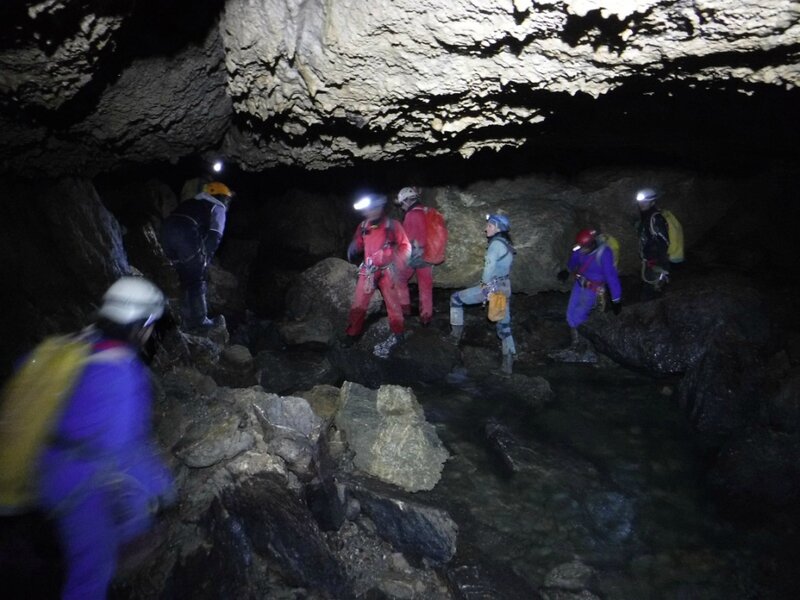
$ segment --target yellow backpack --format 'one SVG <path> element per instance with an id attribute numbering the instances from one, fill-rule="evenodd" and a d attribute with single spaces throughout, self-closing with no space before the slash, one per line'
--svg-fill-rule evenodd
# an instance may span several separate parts
<path id="1" fill-rule="evenodd" d="M 604 233 L 602 233 L 597 236 L 598 241 L 601 246 L 597 259 L 599 261 L 604 250 L 602 248 L 603 245 L 610 249 L 612 252 L 614 268 L 617 269 L 618 265 L 620 248 L 620 244 L 617 238 L 612 235 Z"/>
<path id="2" fill-rule="evenodd" d="M 684 261 L 684 234 L 682 226 L 674 214 L 670 211 L 665 209 L 660 210 L 668 225 L 669 239 L 668 256 L 671 263 L 680 263 Z"/>
<path id="3" fill-rule="evenodd" d="M 60 336 L 46 339 L 35 348 L 22 366 L 5 385 L 0 396 L 0 514 L 11 514 L 21 512 L 29 508 L 35 499 L 34 469 L 68 397 L 76 384 L 91 353 L 92 346 L 88 340 L 73 336 Z"/>

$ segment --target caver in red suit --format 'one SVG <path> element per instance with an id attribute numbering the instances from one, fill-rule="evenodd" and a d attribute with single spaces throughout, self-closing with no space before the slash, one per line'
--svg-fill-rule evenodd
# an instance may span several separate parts
<path id="1" fill-rule="evenodd" d="M 362 333 L 369 302 L 376 288 L 380 289 L 388 314 L 390 330 L 397 336 L 402 336 L 404 329 L 404 321 L 397 288 L 398 270 L 406 265 L 412 249 L 403 227 L 400 223 L 383 215 L 386 198 L 378 196 L 365 199 L 365 205 L 356 205 L 357 209 L 361 210 L 366 218 L 357 227 L 352 241 L 348 249 L 348 258 L 352 263 L 358 255 L 363 255 L 363 260 L 360 265 L 353 303 L 351 307 L 346 334 L 352 338 Z"/>
<path id="2" fill-rule="evenodd" d="M 427 241 L 425 207 L 419 204 L 419 195 L 415 188 L 403 188 L 399 193 L 396 202 L 405 212 L 403 226 L 411 244 L 411 254 L 408 264 L 398 272 L 398 291 L 400 303 L 404 314 L 410 314 L 410 297 L 408 283 L 411 277 L 416 274 L 419 293 L 420 315 L 420 321 L 424 326 L 431 322 L 433 314 L 433 287 L 432 266 L 423 260 L 424 249 Z"/>

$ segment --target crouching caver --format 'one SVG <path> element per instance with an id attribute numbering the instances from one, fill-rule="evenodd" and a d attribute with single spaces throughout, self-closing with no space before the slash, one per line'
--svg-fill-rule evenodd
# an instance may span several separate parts
<path id="1" fill-rule="evenodd" d="M 221 241 L 225 229 L 226 215 L 233 193 L 224 183 L 212 182 L 205 185 L 202 192 L 191 199 L 183 202 L 165 219 L 161 234 L 161 241 L 165 254 L 177 271 L 182 292 L 181 305 L 182 321 L 184 329 L 193 330 L 211 327 L 213 323 L 207 316 L 207 274 L 210 263 Z"/>
<path id="2" fill-rule="evenodd" d="M 510 305 L 511 289 L 510 272 L 516 252 L 510 238 L 510 222 L 507 216 L 498 214 L 489 214 L 487 218 L 485 232 L 488 242 L 482 276 L 480 284 L 452 294 L 450 302 L 450 313 L 451 335 L 456 343 L 462 337 L 464 322 L 463 305 L 472 305 L 486 302 L 490 292 L 499 292 L 506 296 L 506 314 L 496 325 L 497 334 L 501 341 L 502 349 L 502 362 L 500 372 L 504 375 L 511 375 L 516 352 L 514 340 L 512 335 Z"/>
<path id="3" fill-rule="evenodd" d="M 348 260 L 353 263 L 363 256 L 358 271 L 358 278 L 343 345 L 351 345 L 363 331 L 369 302 L 376 288 L 380 289 L 387 310 L 391 335 L 381 347 L 381 352 L 387 355 L 389 349 L 403 339 L 404 331 L 404 319 L 397 288 L 398 268 L 405 267 L 411 252 L 411 247 L 403 227 L 396 221 L 385 216 L 384 209 L 386 202 L 386 196 L 367 196 L 354 204 L 354 208 L 362 213 L 364 219 L 358 226 L 348 249 Z"/>

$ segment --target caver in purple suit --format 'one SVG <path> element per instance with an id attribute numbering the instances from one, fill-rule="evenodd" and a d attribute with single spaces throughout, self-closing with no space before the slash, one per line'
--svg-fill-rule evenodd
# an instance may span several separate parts
<path id="1" fill-rule="evenodd" d="M 98 338 L 88 363 L 62 413 L 54 436 L 41 458 L 38 484 L 41 504 L 54 516 L 68 572 L 62 598 L 72 600 L 104 599 L 116 568 L 116 562 L 121 545 L 147 530 L 160 500 L 172 495 L 171 478 L 158 457 L 150 438 L 151 391 L 147 373 L 134 348 L 124 342 Z"/>
<path id="2" fill-rule="evenodd" d="M 568 262 L 568 270 L 575 274 L 575 282 L 572 289 L 566 313 L 567 322 L 571 328 L 576 328 L 585 322 L 596 303 L 598 293 L 604 288 L 608 287 L 613 303 L 621 300 L 621 286 L 617 271 L 614 265 L 613 251 L 608 246 L 600 245 L 591 253 L 583 253 L 579 250 L 574 250 Z"/>

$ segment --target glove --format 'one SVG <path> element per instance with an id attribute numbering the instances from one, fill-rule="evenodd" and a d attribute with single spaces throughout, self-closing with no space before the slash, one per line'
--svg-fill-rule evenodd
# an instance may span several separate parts
<path id="1" fill-rule="evenodd" d="M 360 262 L 361 252 L 359 252 L 357 248 L 356 241 L 354 240 L 348 245 L 347 256 L 348 262 L 355 264 L 355 263 Z"/>
<path id="2" fill-rule="evenodd" d="M 612 305 L 612 311 L 615 316 L 619 315 L 621 312 L 622 308 L 622 304 L 621 300 L 617 300 L 619 301 L 613 301 L 611 307 Z"/>
<path id="3" fill-rule="evenodd" d="M 562 270 L 557 273 L 557 279 L 562 282 L 564 282 L 568 279 L 569 275 L 569 271 L 565 269 Z"/>

